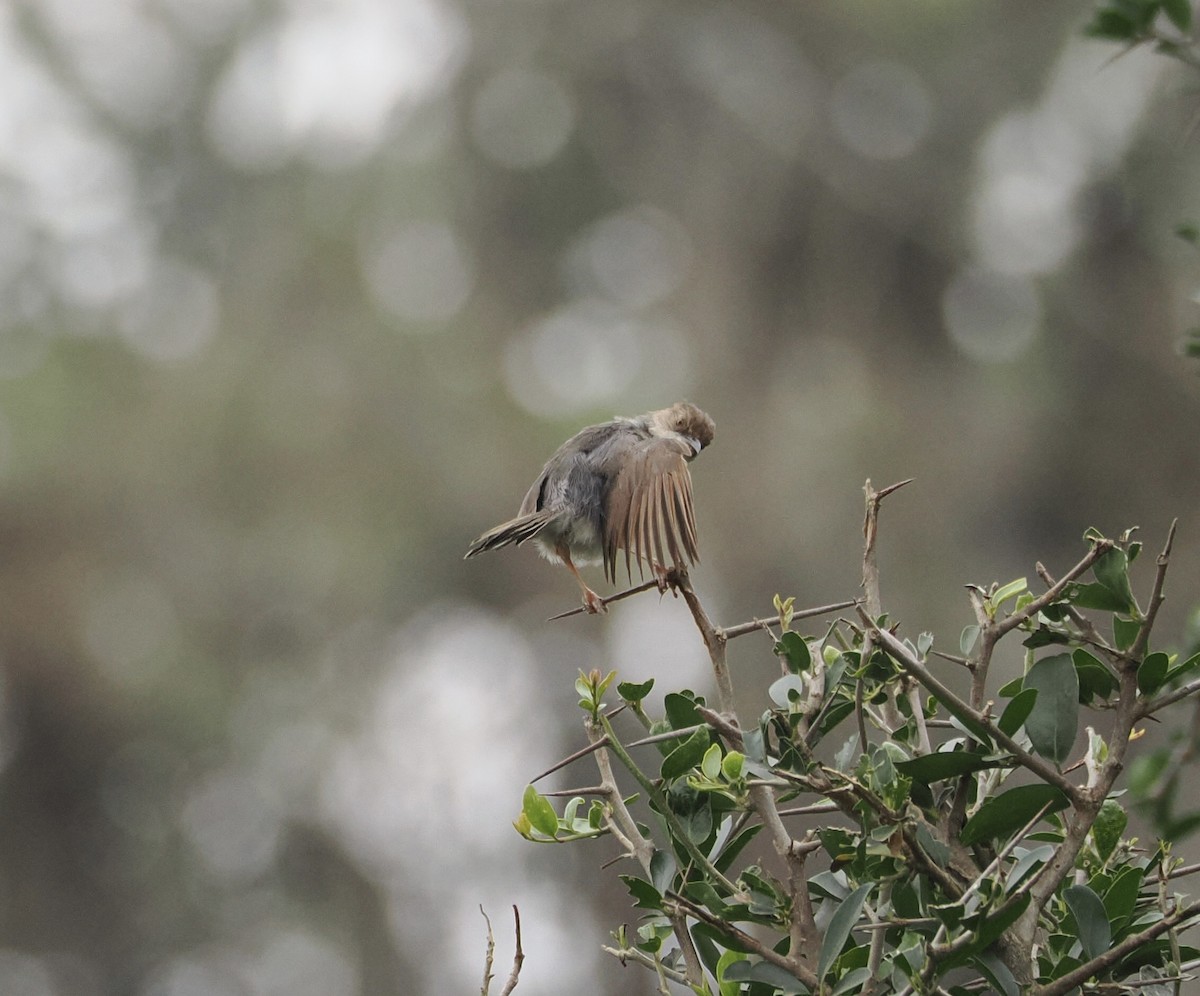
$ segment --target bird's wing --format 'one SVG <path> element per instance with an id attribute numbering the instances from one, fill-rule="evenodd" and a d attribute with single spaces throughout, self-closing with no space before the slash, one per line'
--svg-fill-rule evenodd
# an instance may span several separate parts
<path id="1" fill-rule="evenodd" d="M 617 550 L 625 550 L 625 569 L 631 577 L 632 562 L 636 560 L 640 576 L 644 576 L 644 565 L 652 563 L 663 567 L 682 566 L 699 561 L 690 474 L 685 456 L 691 452 L 686 443 L 674 439 L 650 438 L 638 441 L 624 454 L 606 502 L 603 553 L 604 568 L 610 583 L 616 583 Z"/>

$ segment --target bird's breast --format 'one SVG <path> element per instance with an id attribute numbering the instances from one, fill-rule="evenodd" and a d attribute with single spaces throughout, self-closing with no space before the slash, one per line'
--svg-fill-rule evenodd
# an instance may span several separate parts
<path id="1" fill-rule="evenodd" d="M 554 520 L 539 532 L 534 542 L 545 558 L 556 562 L 561 561 L 556 549 L 565 544 L 568 548 L 573 561 L 577 566 L 598 563 L 602 558 L 602 547 L 599 529 L 590 518 L 576 516 L 563 516 Z"/>

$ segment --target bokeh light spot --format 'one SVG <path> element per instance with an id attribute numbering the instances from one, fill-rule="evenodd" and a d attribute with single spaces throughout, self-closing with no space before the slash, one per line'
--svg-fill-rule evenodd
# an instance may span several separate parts
<path id="1" fill-rule="evenodd" d="M 1041 320 L 1041 305 L 1037 291 L 1030 279 L 978 268 L 961 271 L 952 281 L 943 295 L 943 316 L 951 341 L 969 358 L 982 362 L 1005 362 L 1019 358 L 1035 339 Z"/>
<path id="2" fill-rule="evenodd" d="M 472 133 L 476 146 L 485 157 L 500 165 L 514 169 L 528 169 L 544 165 L 556 157 L 564 147 L 573 129 L 575 114 L 572 101 L 563 85 L 543 71 L 525 68 L 503 70 L 486 82 L 475 98 L 471 116 Z"/>
<path id="3" fill-rule="evenodd" d="M 900 159 L 913 153 L 928 133 L 932 117 L 932 99 L 928 88 L 914 71 L 905 66 L 890 62 L 868 62 L 853 69 L 835 84 L 831 96 L 830 109 L 833 123 L 838 133 L 850 148 L 864 157 L 882 160 Z"/>
<path id="4" fill-rule="evenodd" d="M 196 786 L 184 804 L 180 817 L 183 831 L 209 872 L 218 879 L 237 881 L 256 878 L 268 869 L 276 856 L 280 844 L 281 816 L 275 802 L 254 779 L 235 770 L 214 772 Z"/>
<path id="5" fill-rule="evenodd" d="M 0 949 L 0 992 L 7 996 L 58 996 L 60 991 L 50 970 L 42 960 L 32 955 L 11 949 Z"/>
<path id="6" fill-rule="evenodd" d="M 215 334 L 218 320 L 219 298 L 215 282 L 204 272 L 180 260 L 161 256 L 155 263 L 145 287 L 122 309 L 119 324 L 122 337 L 138 352 L 150 359 L 166 362 L 188 359 L 200 352 Z"/>
<path id="7" fill-rule="evenodd" d="M 645 308 L 662 300 L 678 287 L 686 275 L 692 256 L 691 240 L 682 225 L 664 211 L 649 205 L 639 205 L 603 218 L 587 228 L 567 252 L 566 269 L 581 293 L 601 293 L 621 305 L 635 309 Z"/>
<path id="8" fill-rule="evenodd" d="M 607 303 L 593 299 L 586 299 L 567 306 L 543 319 L 510 343 L 505 354 L 505 378 L 509 391 L 517 402 L 534 414 L 553 416 L 568 414 L 612 400 L 630 385 L 638 374 L 642 360 L 638 325 L 633 320 Z"/>
<path id="9" fill-rule="evenodd" d="M 464 245 L 449 225 L 439 221 L 418 221 L 407 224 L 381 236 L 367 236 L 360 252 L 362 271 L 373 297 L 385 311 L 406 321 L 420 323 L 439 323 L 451 319 L 462 309 L 470 295 L 474 281 L 474 270 Z"/>
<path id="10" fill-rule="evenodd" d="M 140 685 L 152 680 L 161 674 L 166 665 L 163 655 L 177 636 L 178 622 L 174 607 L 160 584 L 148 577 L 137 575 L 107 577 L 97 582 L 86 603 L 83 624 L 83 637 L 88 650 L 106 675 L 121 684 Z"/>

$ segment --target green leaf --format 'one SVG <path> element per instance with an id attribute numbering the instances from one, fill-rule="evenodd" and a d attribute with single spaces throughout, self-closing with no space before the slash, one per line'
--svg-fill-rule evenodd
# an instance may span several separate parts
<path id="1" fill-rule="evenodd" d="M 556 837 L 559 827 L 557 816 L 551 804 L 530 784 L 524 791 L 522 809 L 523 813 L 533 827 L 545 836 Z"/>
<path id="2" fill-rule="evenodd" d="M 874 887 L 871 882 L 858 887 L 839 905 L 830 921 L 823 939 L 819 956 L 817 975 L 819 979 L 824 979 L 829 970 L 840 954 L 854 926 L 857 922 L 867 897 Z"/>
<path id="3" fill-rule="evenodd" d="M 777 992 L 788 994 L 807 993 L 809 989 L 795 977 L 780 967 L 765 961 L 740 960 L 733 963 L 725 971 L 724 979 L 733 982 L 759 982 L 772 986 Z"/>
<path id="4" fill-rule="evenodd" d="M 1002 838 L 1023 827 L 1045 806 L 1047 814 L 1066 808 L 1068 801 L 1065 795 L 1056 787 L 1043 783 L 1015 787 L 984 802 L 964 826 L 960 836 L 961 843 L 968 846 L 978 842 Z"/>
<path id="5" fill-rule="evenodd" d="M 795 632 L 789 631 L 782 634 L 781 639 L 775 644 L 775 653 L 785 658 L 792 673 L 797 674 L 808 670 L 811 666 L 811 655 L 807 643 L 801 635 Z"/>
<path id="6" fill-rule="evenodd" d="M 674 855 L 668 851 L 657 849 L 652 854 L 650 865 L 651 882 L 659 894 L 664 894 L 671 889 L 678 866 Z"/>
<path id="7" fill-rule="evenodd" d="M 1126 553 L 1118 547 L 1112 547 L 1099 557 L 1092 566 L 1093 573 L 1099 583 L 1113 594 L 1119 603 L 1118 611 L 1131 612 L 1135 609 L 1135 603 L 1128 576 L 1128 561 Z"/>
<path id="8" fill-rule="evenodd" d="M 728 980 L 726 974 L 729 968 L 736 962 L 746 962 L 747 960 L 742 953 L 731 950 L 727 950 L 719 956 L 714 974 L 718 982 L 719 990 L 719 996 L 738 996 L 741 988 L 736 980 Z"/>
<path id="9" fill-rule="evenodd" d="M 1079 683 L 1079 701 L 1083 704 L 1090 704 L 1094 698 L 1105 700 L 1117 691 L 1118 682 L 1116 677 L 1103 662 L 1083 648 L 1078 648 L 1072 652 L 1072 660 L 1076 669 Z"/>
<path id="10" fill-rule="evenodd" d="M 1076 922 L 1079 938 L 1088 959 L 1096 958 L 1108 950 L 1111 945 L 1111 928 L 1104 905 L 1094 891 L 1085 885 L 1071 885 L 1064 890 L 1064 898 Z"/>
<path id="11" fill-rule="evenodd" d="M 745 847 L 761 831 L 763 824 L 755 823 L 746 827 L 734 837 L 727 841 L 714 862 L 715 867 L 722 873 L 726 873 L 733 862 Z"/>
<path id="12" fill-rule="evenodd" d="M 1020 996 L 1020 987 L 1011 972 L 997 956 L 989 953 L 975 955 L 972 962 L 980 973 L 992 987 L 995 991 L 1003 996 Z"/>
<path id="13" fill-rule="evenodd" d="M 696 731 L 685 741 L 673 750 L 664 758 L 660 771 L 661 777 L 667 781 L 672 781 L 689 771 L 701 762 L 710 745 L 710 732 L 706 727 Z"/>
<path id="14" fill-rule="evenodd" d="M 1155 652 L 1146 656 L 1138 669 L 1137 675 L 1139 692 L 1145 696 L 1151 696 L 1163 685 L 1168 672 L 1170 661 L 1168 655 L 1162 652 Z"/>
<path id="15" fill-rule="evenodd" d="M 702 719 L 696 708 L 696 701 L 693 695 L 671 692 L 664 697 L 664 711 L 672 729 L 684 729 L 701 723 Z"/>
<path id="16" fill-rule="evenodd" d="M 1128 864 L 1118 872 L 1103 896 L 1104 906 L 1110 922 L 1117 932 L 1129 920 L 1135 909 L 1144 874 L 1144 870 Z"/>
<path id="17" fill-rule="evenodd" d="M 1166 682 L 1173 682 L 1194 670 L 1200 665 L 1200 653 L 1196 653 L 1180 664 L 1173 667 L 1169 670 L 1166 678 Z"/>
<path id="18" fill-rule="evenodd" d="M 1103 802 L 1093 825 L 1092 832 L 1098 853 L 1102 861 L 1107 861 L 1119 843 L 1122 835 L 1126 829 L 1128 817 L 1123 807 L 1115 799 L 1109 798 Z"/>
<path id="19" fill-rule="evenodd" d="M 1059 654 L 1036 661 L 1024 677 L 1024 688 L 1037 690 L 1038 695 L 1024 724 L 1033 746 L 1038 753 L 1061 766 L 1067 759 L 1074 743 L 1078 727 L 1079 699 L 1078 676 L 1070 654 Z"/>
<path id="20" fill-rule="evenodd" d="M 1186 34 L 1190 32 L 1192 21 L 1192 10 L 1190 0 L 1162 0 L 1162 9 L 1168 18 L 1178 30 Z"/>
<path id="21" fill-rule="evenodd" d="M 896 763 L 895 767 L 903 774 L 916 781 L 928 784 L 944 779 L 953 778 L 981 770 L 1000 766 L 1000 762 L 994 759 L 987 759 L 984 755 L 968 751 L 947 751 L 924 755 Z"/>
<path id="22" fill-rule="evenodd" d="M 744 767 L 745 757 L 741 752 L 731 750 L 724 757 L 721 762 L 721 772 L 724 777 L 730 781 L 735 781 L 740 778 Z"/>
<path id="23" fill-rule="evenodd" d="M 963 628 L 960 637 L 960 652 L 965 656 L 969 656 L 978 640 L 980 632 L 980 627 L 976 624 L 972 624 Z"/>
<path id="24" fill-rule="evenodd" d="M 630 702 L 639 702 L 647 696 L 653 687 L 655 679 L 651 678 L 641 683 L 623 682 L 618 683 L 618 693 L 622 700 Z"/>
<path id="25" fill-rule="evenodd" d="M 1014 736 L 1026 721 L 1034 707 L 1038 696 L 1038 690 L 1034 688 L 1025 688 L 1008 703 L 997 722 L 1000 729 L 1010 737 Z"/>
<path id="26" fill-rule="evenodd" d="M 834 988 L 829 996 L 843 996 L 848 993 L 857 992 L 871 976 L 870 969 L 863 967 L 850 970 L 846 973 Z"/>
<path id="27" fill-rule="evenodd" d="M 1116 616 L 1112 620 L 1114 637 L 1114 642 L 1118 650 L 1128 650 L 1133 644 L 1142 625 L 1136 620 L 1123 618 Z"/>
<path id="28" fill-rule="evenodd" d="M 972 951 L 981 951 L 987 948 L 1024 913 L 1031 899 L 1030 893 L 1025 892 L 1000 911 L 984 917 L 974 928 L 976 937 L 971 944 Z"/>
<path id="29" fill-rule="evenodd" d="M 630 875 L 618 875 L 625 884 L 634 902 L 635 908 L 654 910 L 661 910 L 663 903 L 663 897 L 652 884 L 636 876 Z"/>
<path id="30" fill-rule="evenodd" d="M 992 605 L 997 608 L 1004 602 L 1020 594 L 1026 590 L 1028 586 L 1026 577 L 1022 577 L 1006 584 L 997 589 L 996 591 L 990 598 Z"/>
<path id="31" fill-rule="evenodd" d="M 1067 590 L 1070 600 L 1076 607 L 1108 612 L 1128 612 L 1128 605 L 1119 595 L 1100 583 L 1084 583 L 1072 586 Z"/>
<path id="32" fill-rule="evenodd" d="M 704 753 L 701 763 L 701 770 L 704 776 L 714 782 L 719 778 L 721 771 L 722 751 L 719 744 L 713 743 Z"/>
<path id="33" fill-rule="evenodd" d="M 769 686 L 768 693 L 772 701 L 783 710 L 789 708 L 794 701 L 799 701 L 805 693 L 804 679 L 796 674 L 786 674 L 775 681 Z"/>

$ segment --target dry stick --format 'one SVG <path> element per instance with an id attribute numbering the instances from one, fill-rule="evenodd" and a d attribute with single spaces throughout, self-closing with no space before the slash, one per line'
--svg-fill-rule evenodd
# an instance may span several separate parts
<path id="1" fill-rule="evenodd" d="M 1151 596 L 1145 616 L 1134 641 L 1128 652 L 1129 656 L 1134 660 L 1140 659 L 1147 647 L 1151 630 L 1153 626 L 1158 612 L 1165 598 L 1163 594 L 1164 583 L 1178 523 L 1178 518 L 1172 520 L 1164 546 L 1156 561 L 1156 573 Z"/>
<path id="2" fill-rule="evenodd" d="M 727 640 L 733 639 L 757 631 L 764 631 L 773 636 L 769 628 L 771 624 L 778 621 L 778 616 L 770 619 L 755 619 L 736 625 L 722 628 L 721 632 Z M 792 621 L 824 615 L 858 605 L 858 600 L 848 600 L 844 601 L 793 612 L 791 617 Z"/>
<path id="3" fill-rule="evenodd" d="M 732 681 L 726 658 L 727 638 L 723 632 L 712 624 L 691 583 L 686 568 L 675 568 L 671 573 L 675 587 L 682 595 L 689 609 L 709 655 L 716 685 L 720 710 L 727 716 L 734 717 L 734 699 Z"/>
<path id="4" fill-rule="evenodd" d="M 600 599 L 601 606 L 606 607 L 610 604 L 656 587 L 661 591 L 658 578 L 629 588 L 613 595 Z M 546 622 L 555 621 L 574 616 L 588 611 L 586 605 L 581 605 L 575 608 L 563 612 L 548 618 Z"/>
<path id="5" fill-rule="evenodd" d="M 868 478 L 864 485 L 865 503 L 866 507 L 863 527 L 864 543 L 862 583 L 866 611 L 873 624 L 882 614 L 882 606 L 876 548 L 879 509 L 884 498 L 910 483 L 912 479 L 904 480 L 875 492 Z M 890 729 L 897 729 L 903 722 L 894 699 L 890 697 L 883 707 L 885 721 Z M 867 665 L 874 650 L 875 641 L 869 628 L 864 636 L 860 659 L 863 666 Z M 866 751 L 868 747 L 860 710 L 859 725 L 862 750 Z M 923 724 L 923 713 L 917 712 L 918 722 Z M 861 701 L 861 687 L 856 697 L 856 701 Z M 865 606 L 861 605 L 857 608 L 861 616 Z M 923 739 L 928 740 L 927 732 Z"/>
<path id="6" fill-rule="evenodd" d="M 479 908 L 487 926 L 487 937 L 484 976 L 480 992 L 482 996 L 488 996 L 490 984 L 493 977 L 492 971 L 495 946 L 495 942 L 490 919 L 481 904 Z"/>
<path id="7" fill-rule="evenodd" d="M 515 952 L 512 970 L 504 987 L 501 991 L 500 996 L 509 996 L 516 987 L 524 959 L 522 944 L 520 919 L 518 907 L 514 904 L 513 909 L 515 925 Z"/>

